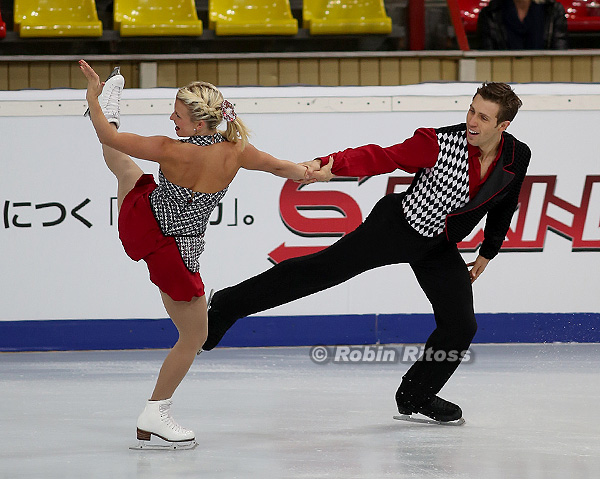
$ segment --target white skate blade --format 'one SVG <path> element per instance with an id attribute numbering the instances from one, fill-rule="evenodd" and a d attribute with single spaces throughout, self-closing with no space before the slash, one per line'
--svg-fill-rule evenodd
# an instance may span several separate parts
<path id="1" fill-rule="evenodd" d="M 150 441 L 138 440 L 138 445 L 130 446 L 129 449 L 134 450 L 186 450 L 193 449 L 199 445 L 195 440 L 190 441 L 174 442 L 165 441 L 157 442 L 161 440 L 157 439 L 154 441 Z"/>
<path id="2" fill-rule="evenodd" d="M 465 424 L 465 419 L 461 417 L 461 418 L 455 421 L 448 421 L 446 422 L 418 416 L 418 417 L 411 415 L 403 415 L 399 415 L 393 416 L 394 419 L 399 420 L 416 423 L 437 425 L 444 426 L 461 426 Z"/>

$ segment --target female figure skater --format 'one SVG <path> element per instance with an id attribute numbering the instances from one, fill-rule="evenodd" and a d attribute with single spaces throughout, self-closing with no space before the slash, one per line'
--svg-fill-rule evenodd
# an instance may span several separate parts
<path id="1" fill-rule="evenodd" d="M 151 447 L 148 442 L 153 434 L 168 442 L 171 447 L 186 448 L 196 447 L 194 432 L 178 425 L 170 415 L 171 397 L 186 374 L 207 336 L 207 307 L 198 259 L 204 248 L 203 236 L 211 213 L 225 194 L 229 185 L 240 168 L 266 171 L 281 177 L 297 180 L 307 180 L 306 167 L 275 158 L 248 143 L 247 131 L 231 105 L 212 84 L 201 82 L 194 82 L 178 90 L 172 115 L 178 140 L 162 136 L 148 137 L 117 131 L 120 124 L 119 105 L 124 79 L 117 68 L 105 83 L 101 83 L 97 73 L 82 59 L 79 65 L 88 82 L 86 97 L 92 122 L 102 147 L 106 164 L 118 180 L 119 235 L 127 254 L 136 261 L 144 259 L 147 264 L 151 281 L 158 286 L 166 310 L 179 332 L 178 340 L 164 361 L 151 397 L 137 421 L 137 437 L 141 447 Z M 155 183 L 153 175 L 144 173 L 129 156 L 159 163 L 159 185 Z M 216 128 L 225 119 L 227 126 L 226 131 L 220 133 Z"/>

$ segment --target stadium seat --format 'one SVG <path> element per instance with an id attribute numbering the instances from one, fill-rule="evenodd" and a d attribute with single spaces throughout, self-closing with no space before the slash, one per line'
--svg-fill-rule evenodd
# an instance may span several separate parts
<path id="1" fill-rule="evenodd" d="M 568 32 L 581 31 L 600 31 L 600 8 L 597 2 L 590 0 L 559 0 L 565 9 L 567 20 Z M 489 0 L 458 0 L 459 9 L 463 24 L 467 33 L 475 33 L 477 30 L 477 21 L 480 10 L 489 3 Z"/>
<path id="2" fill-rule="evenodd" d="M 6 25 L 2 18 L 1 11 L 0 14 L 0 39 L 5 38 L 6 34 Z"/>
<path id="3" fill-rule="evenodd" d="M 114 0 L 114 8 L 113 17 L 115 30 L 119 31 L 121 36 L 202 36 L 203 28 L 202 22 L 198 18 L 195 0 Z"/>
<path id="4" fill-rule="evenodd" d="M 77 2 L 70 0 L 14 0 L 14 29 L 19 33 L 20 37 L 98 37 L 102 36 L 102 24 L 98 18 L 95 0 L 81 0 Z"/>
<path id="5" fill-rule="evenodd" d="M 472 33 L 476 32 L 477 28 L 477 23 L 478 15 L 481 9 L 489 3 L 489 0 L 458 0 L 458 4 L 460 11 L 460 15 L 462 19 L 466 34 L 467 33 Z"/>
<path id="6" fill-rule="evenodd" d="M 309 29 L 311 35 L 342 34 L 389 34 L 392 30 L 391 18 L 387 16 L 383 0 L 303 0 L 303 27 Z"/>
<path id="7" fill-rule="evenodd" d="M 215 30 L 216 35 L 224 36 L 229 35 L 295 35 L 298 31 L 298 21 L 292 17 L 289 0 L 209 0 L 209 18 L 210 28 Z"/>
<path id="8" fill-rule="evenodd" d="M 597 32 L 600 31 L 600 5 L 597 1 L 591 0 L 559 0 L 565 9 L 567 20 L 568 30 L 575 32 L 593 31 Z"/>

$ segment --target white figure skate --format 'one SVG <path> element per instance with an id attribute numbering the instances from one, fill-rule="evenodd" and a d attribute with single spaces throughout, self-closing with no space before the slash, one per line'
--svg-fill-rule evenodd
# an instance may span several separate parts
<path id="1" fill-rule="evenodd" d="M 184 428 L 175 422 L 170 413 L 170 408 L 172 404 L 172 399 L 155 401 L 148 401 L 144 410 L 137 419 L 137 433 L 138 445 L 130 447 L 130 449 L 145 449 L 156 450 L 167 449 L 176 450 L 191 449 L 195 448 L 198 444 L 195 440 L 195 435 L 193 431 Z M 151 443 L 152 435 L 157 438 Z"/>
<path id="2" fill-rule="evenodd" d="M 98 98 L 99 103 L 102 110 L 109 123 L 114 123 L 118 129 L 120 125 L 120 103 L 121 95 L 125 82 L 124 78 L 120 73 L 120 67 L 116 67 L 107 79 L 103 88 L 102 92 Z M 84 114 L 84 116 L 89 116 L 90 112 L 88 108 Z"/>

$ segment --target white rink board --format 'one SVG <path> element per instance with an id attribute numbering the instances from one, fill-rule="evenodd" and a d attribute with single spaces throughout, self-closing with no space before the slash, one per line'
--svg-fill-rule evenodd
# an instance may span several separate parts
<path id="1" fill-rule="evenodd" d="M 155 286 L 148 281 L 145 264 L 132 262 L 124 253 L 118 239 L 114 216 L 111 226 L 111 197 L 115 195 L 116 181 L 103 162 L 100 148 L 89 120 L 80 116 L 85 107 L 83 90 L 0 92 L 0 246 L 2 270 L 0 277 L 0 320 L 164 318 L 165 313 Z M 577 210 L 581 205 L 587 178 L 590 203 L 585 212 L 574 214 L 563 207 L 544 203 L 545 183 L 537 181 L 533 187 L 522 238 L 536 251 L 502 252 L 474 285 L 476 308 L 479 313 L 526 312 L 600 312 L 600 257 L 597 246 L 600 241 L 600 178 L 600 154 L 597 143 L 600 114 L 600 85 L 515 85 L 525 105 L 508 130 L 533 149 L 529 177 L 557 178 L 553 194 Z M 465 109 L 477 84 L 432 84 L 406 87 L 302 88 L 224 88 L 225 96 L 239 104 L 239 114 L 252 130 L 252 144 L 272 154 L 298 162 L 349 147 L 373 142 L 385 146 L 404 140 L 418 127 L 437 127 L 465 121 Z M 289 246 L 325 246 L 336 240 L 330 236 L 298 236 L 284 225 L 278 205 L 285 181 L 266 173 L 240 171 L 223 202 L 223 214 L 220 224 L 209 226 L 201 274 L 208 289 L 229 286 L 272 267 L 267 255 L 283 243 Z M 288 315 L 388 313 L 430 313 L 430 307 L 407 265 L 396 265 L 368 272 L 338 287 L 261 314 Z M 124 98 L 132 103 L 123 109 L 122 130 L 146 135 L 160 134 L 174 137 L 173 126 L 168 118 L 175 89 L 125 90 Z M 349 181 L 307 186 L 303 191 L 341 191 L 359 206 L 363 220 L 386 189 L 389 177 L 404 176 L 397 172 L 359 182 Z M 576 218 L 584 222 L 578 233 L 592 251 L 572 251 L 573 241 L 551 230 L 535 249 L 531 246 L 544 214 L 570 225 Z M 341 217 L 332 211 L 301 211 L 305 217 Z M 140 160 L 139 165 L 147 172 L 156 172 L 156 165 Z M 80 206 L 75 212 L 93 225 L 88 227 L 70 212 Z M 464 252 L 465 260 L 472 261 L 477 253 Z M 289 112 L 282 112 L 281 104 L 286 104 Z M 435 111 L 436 100 L 442 111 Z"/>

